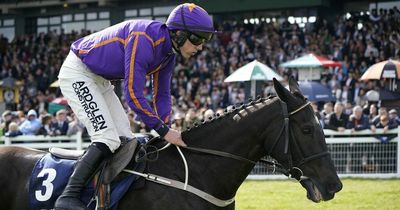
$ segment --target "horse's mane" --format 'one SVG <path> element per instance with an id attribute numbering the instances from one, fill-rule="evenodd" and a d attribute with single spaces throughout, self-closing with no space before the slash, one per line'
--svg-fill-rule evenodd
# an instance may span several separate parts
<path id="1" fill-rule="evenodd" d="M 261 110 L 266 107 L 274 101 L 277 97 L 272 96 L 265 98 L 259 98 L 256 100 L 249 100 L 249 103 L 246 104 L 242 103 L 232 106 L 230 109 L 226 108 L 223 115 L 218 114 L 218 113 L 208 119 L 204 119 L 200 122 L 195 122 L 192 127 L 187 127 L 182 133 L 182 137 L 191 137 L 201 132 L 206 132 L 211 133 L 217 130 L 222 126 L 229 122 L 242 120 L 247 118 L 253 114 Z"/>

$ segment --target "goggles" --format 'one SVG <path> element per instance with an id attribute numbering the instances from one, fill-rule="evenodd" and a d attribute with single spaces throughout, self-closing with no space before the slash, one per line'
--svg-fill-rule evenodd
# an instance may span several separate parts
<path id="1" fill-rule="evenodd" d="M 187 35 L 187 39 L 194 45 L 198 46 L 205 43 L 210 40 L 211 40 L 213 33 L 205 32 L 189 32 L 188 30 Z"/>

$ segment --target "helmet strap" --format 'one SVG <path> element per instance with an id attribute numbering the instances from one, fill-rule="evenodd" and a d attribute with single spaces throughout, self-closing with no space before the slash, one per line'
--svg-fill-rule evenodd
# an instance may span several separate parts
<path id="1" fill-rule="evenodd" d="M 183 46 L 187 38 L 186 33 L 187 32 L 181 31 L 180 30 L 180 35 L 179 33 L 178 35 L 176 30 L 172 31 L 170 31 L 170 35 L 172 42 L 172 46 L 174 50 L 175 51 L 179 54 L 181 54 L 179 48 Z"/>

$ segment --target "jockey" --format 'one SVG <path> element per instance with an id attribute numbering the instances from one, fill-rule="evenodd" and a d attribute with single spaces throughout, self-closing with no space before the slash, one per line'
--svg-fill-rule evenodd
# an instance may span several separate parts
<path id="1" fill-rule="evenodd" d="M 131 109 L 137 113 L 140 118 L 148 127 L 153 129 L 168 142 L 181 146 L 186 146 L 179 131 L 170 128 L 171 100 L 170 86 L 176 55 L 180 55 L 187 59 L 194 55 L 203 48 L 204 43 L 210 40 L 214 32 L 212 19 L 204 9 L 194 4 L 185 3 L 178 6 L 171 12 L 165 24 L 157 21 L 147 20 L 130 20 L 115 25 L 77 40 L 71 46 L 70 52 L 63 64 L 58 75 L 60 87 L 63 95 L 67 98 L 70 106 L 81 122 L 86 126 L 92 142 L 85 153 L 77 163 L 64 191 L 55 204 L 54 210 L 84 210 L 89 209 L 80 200 L 80 193 L 101 163 L 119 148 L 120 144 L 119 136 L 133 137 L 127 115 L 120 101 L 114 92 L 110 80 L 123 79 L 125 99 Z M 151 105 L 147 103 L 143 93 L 146 82 L 146 75 L 151 77 L 153 92 L 153 101 Z"/>

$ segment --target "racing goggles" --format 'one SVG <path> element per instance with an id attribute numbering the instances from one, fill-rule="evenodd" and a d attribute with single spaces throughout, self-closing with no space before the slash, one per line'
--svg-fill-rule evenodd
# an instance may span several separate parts
<path id="1" fill-rule="evenodd" d="M 210 40 L 211 40 L 213 33 L 207 32 L 188 32 L 187 35 L 187 39 L 194 45 L 198 46 L 205 43 Z"/>

